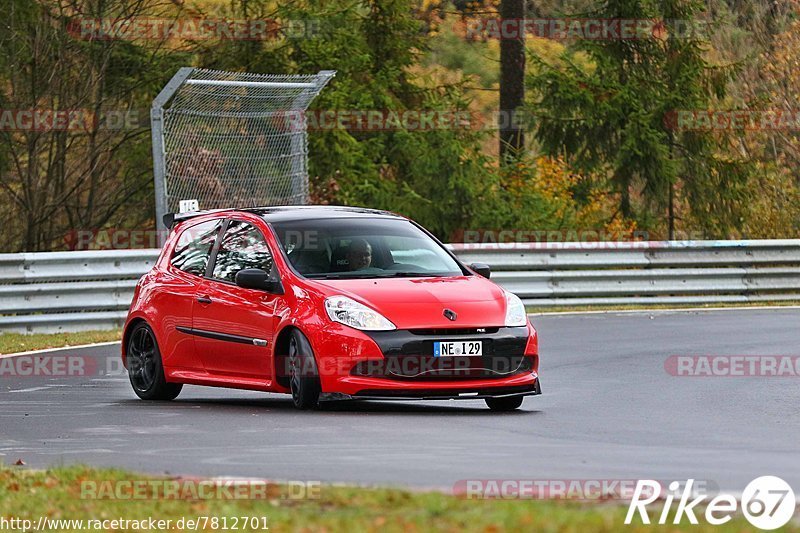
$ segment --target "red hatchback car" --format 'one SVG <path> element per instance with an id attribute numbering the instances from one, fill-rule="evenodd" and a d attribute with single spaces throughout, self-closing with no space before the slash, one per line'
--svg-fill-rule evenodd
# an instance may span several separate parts
<path id="1" fill-rule="evenodd" d="M 488 280 L 489 268 L 484 264 L 463 265 L 451 251 L 418 224 L 393 213 L 350 207 L 312 206 L 221 210 L 165 216 L 165 222 L 172 231 L 155 266 L 138 282 L 124 331 L 122 357 L 135 393 L 144 400 L 171 400 L 178 396 L 184 384 L 226 387 L 291 394 L 296 408 L 315 408 L 321 400 L 356 399 L 484 399 L 491 409 L 504 411 L 519 408 L 524 396 L 541 394 L 538 375 L 538 337 L 519 298 Z"/>

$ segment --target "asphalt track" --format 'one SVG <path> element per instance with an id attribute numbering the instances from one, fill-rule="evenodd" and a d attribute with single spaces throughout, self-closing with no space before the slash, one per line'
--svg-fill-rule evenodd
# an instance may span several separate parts
<path id="1" fill-rule="evenodd" d="M 336 403 L 319 412 L 297 412 L 285 396 L 188 386 L 176 402 L 152 403 L 136 400 L 125 376 L 53 377 L 0 377 L 0 461 L 10 464 L 21 458 L 32 467 L 77 463 L 125 467 L 144 472 L 210 476 L 242 476 L 278 479 L 445 488 L 465 479 L 705 479 L 726 490 L 739 491 L 753 478 L 769 474 L 781 476 L 793 486 L 800 486 L 800 377 L 674 377 L 665 370 L 665 360 L 672 355 L 800 355 L 800 309 L 760 310 L 744 309 L 720 311 L 593 314 L 533 317 L 541 338 L 543 396 L 526 399 L 520 412 L 495 415 L 480 401 L 402 403 Z M 117 345 L 57 353 L 95 357 L 104 369 L 106 358 L 117 358 Z"/>

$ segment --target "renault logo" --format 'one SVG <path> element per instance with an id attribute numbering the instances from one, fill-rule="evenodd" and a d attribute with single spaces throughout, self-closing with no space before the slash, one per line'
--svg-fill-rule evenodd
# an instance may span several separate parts
<path id="1" fill-rule="evenodd" d="M 457 314 L 453 311 L 449 309 L 444 309 L 443 314 L 445 317 L 451 321 L 455 321 L 457 318 Z"/>

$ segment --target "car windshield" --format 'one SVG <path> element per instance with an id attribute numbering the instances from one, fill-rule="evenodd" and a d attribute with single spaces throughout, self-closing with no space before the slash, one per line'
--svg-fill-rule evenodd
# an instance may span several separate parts
<path id="1" fill-rule="evenodd" d="M 303 276 L 314 279 L 354 279 L 400 277 L 431 277 L 460 276 L 465 274 L 456 261 L 436 242 L 411 222 L 400 219 L 362 218 L 331 218 L 275 223 L 271 224 L 293 267 Z"/>

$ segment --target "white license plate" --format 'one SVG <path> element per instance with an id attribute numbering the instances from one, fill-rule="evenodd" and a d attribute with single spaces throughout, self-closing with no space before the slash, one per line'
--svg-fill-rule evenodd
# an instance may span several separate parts
<path id="1" fill-rule="evenodd" d="M 482 341 L 462 341 L 440 342 L 433 342 L 434 348 L 434 357 L 463 356 L 482 356 Z"/>

